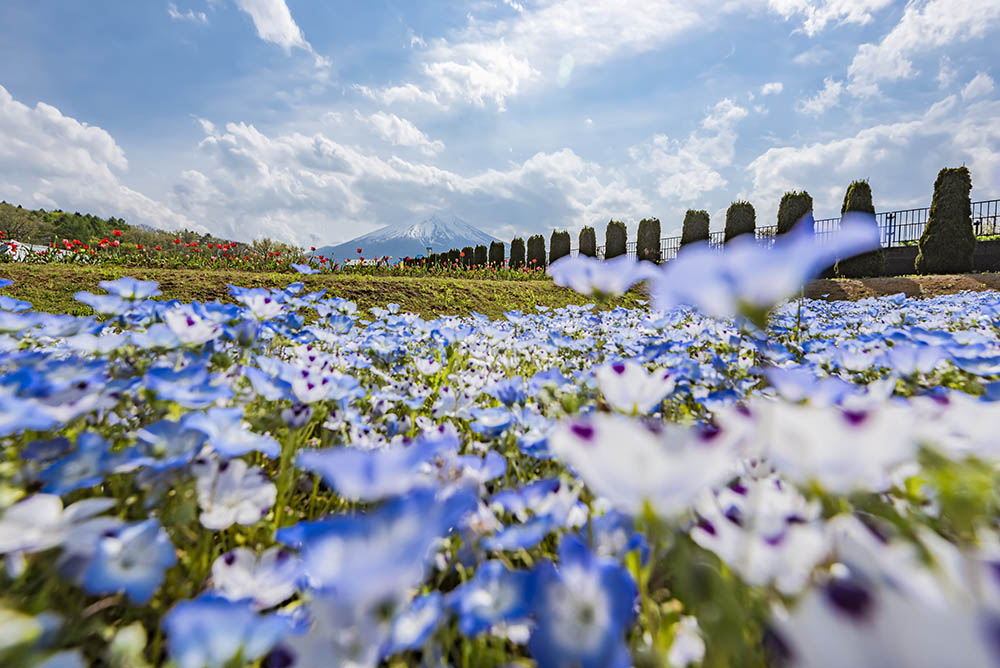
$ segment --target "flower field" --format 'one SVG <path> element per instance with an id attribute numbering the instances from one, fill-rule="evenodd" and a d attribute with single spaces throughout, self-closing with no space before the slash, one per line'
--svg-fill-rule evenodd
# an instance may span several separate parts
<path id="1" fill-rule="evenodd" d="M 508 666 L 993 666 L 1000 661 L 1000 541 L 996 467 L 1000 454 L 1000 301 L 995 291 L 910 300 L 901 295 L 850 303 L 794 299 L 803 282 L 833 261 L 870 248 L 869 233 L 844 219 L 839 237 L 822 245 L 793 231 L 766 249 L 737 239 L 725 253 L 694 247 L 663 268 L 621 260 L 562 259 L 549 269 L 554 280 L 601 301 L 646 280 L 652 297 L 649 308 L 599 310 L 592 304 L 483 316 L 424 318 L 389 304 L 366 311 L 295 282 L 282 289 L 229 287 L 236 303 L 159 301 L 156 282 L 119 278 L 76 296 L 99 316 L 38 313 L 28 302 L 0 295 L 0 554 L 0 664 L 14 666 Z"/>

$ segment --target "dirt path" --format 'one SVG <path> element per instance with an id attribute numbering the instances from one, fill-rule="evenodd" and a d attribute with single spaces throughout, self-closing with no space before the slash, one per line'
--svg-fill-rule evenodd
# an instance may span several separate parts
<path id="1" fill-rule="evenodd" d="M 975 291 L 1000 290 L 1000 273 L 981 273 L 975 274 L 891 277 L 861 279 L 838 279 L 816 280 L 809 282 L 805 289 L 805 296 L 816 299 L 839 300 L 851 300 L 895 294 L 901 292 L 910 297 L 931 297 L 963 291 Z"/>

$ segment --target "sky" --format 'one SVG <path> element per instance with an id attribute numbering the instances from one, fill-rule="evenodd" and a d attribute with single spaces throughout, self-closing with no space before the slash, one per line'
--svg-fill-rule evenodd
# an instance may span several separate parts
<path id="1" fill-rule="evenodd" d="M 747 199 L 756 206 L 758 225 L 773 224 L 782 192 L 806 188 L 814 198 L 816 217 L 836 216 L 848 183 L 868 178 L 877 210 L 929 206 L 938 169 L 966 164 L 972 172 L 973 200 L 1000 198 L 999 0 L 615 0 L 451 0 L 173 0 L 50 2 L 4 0 L 0 5 L 0 199 L 30 207 L 88 212 L 168 229 L 196 229 L 239 240 L 267 237 L 305 247 L 339 243 L 386 225 L 405 226 L 435 213 L 458 216 L 500 239 L 592 225 L 600 232 L 610 218 L 627 221 L 632 236 L 640 218 L 658 217 L 664 234 L 678 233 L 686 209 L 706 209 L 719 230 L 730 202 Z"/>

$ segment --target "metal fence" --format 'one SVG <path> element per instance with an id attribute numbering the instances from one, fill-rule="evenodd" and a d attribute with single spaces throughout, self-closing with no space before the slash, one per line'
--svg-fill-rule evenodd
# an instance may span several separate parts
<path id="1" fill-rule="evenodd" d="M 877 213 L 875 217 L 880 231 L 880 239 L 882 247 L 895 247 L 915 244 L 922 234 L 929 217 L 929 207 Z M 977 237 L 1000 236 L 1000 199 L 972 202 L 971 209 L 974 232 Z M 675 258 L 680 248 L 681 236 L 662 237 L 660 245 L 661 259 L 665 261 Z M 838 231 L 840 218 L 825 218 L 814 220 L 814 230 L 817 235 L 827 236 Z M 777 231 L 777 225 L 757 227 L 754 235 L 759 239 L 773 238 Z M 724 231 L 710 232 L 709 243 L 714 246 L 721 246 L 724 240 Z M 626 252 L 631 258 L 636 258 L 636 242 L 627 242 Z M 597 257 L 601 259 L 605 258 L 605 246 L 597 246 Z M 570 253 L 576 255 L 578 250 L 573 248 Z"/>

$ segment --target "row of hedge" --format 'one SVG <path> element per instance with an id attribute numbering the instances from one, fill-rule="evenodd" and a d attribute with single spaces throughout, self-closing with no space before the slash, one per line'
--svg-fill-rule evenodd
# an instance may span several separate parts
<path id="1" fill-rule="evenodd" d="M 928 223 L 920 240 L 915 269 L 917 273 L 963 273 L 971 270 L 975 239 L 971 216 L 971 178 L 968 168 L 943 168 L 936 179 Z M 571 252 L 569 231 L 552 231 L 547 258 L 543 235 L 532 235 L 526 241 L 519 237 L 511 241 L 509 264 L 511 268 L 542 268 Z M 492 242 L 488 252 L 485 246 L 468 247 L 430 256 L 430 264 L 459 264 L 463 266 L 504 266 L 505 251 L 503 242 Z M 855 257 L 840 259 L 825 275 L 856 278 L 882 275 L 884 265 L 884 253 L 881 248 Z M 778 206 L 776 234 L 784 234 L 813 209 L 813 199 L 805 190 L 784 193 Z M 726 213 L 724 244 L 744 234 L 756 235 L 756 216 L 754 206 L 745 200 L 731 203 Z M 640 220 L 636 243 L 637 259 L 661 263 L 661 227 L 658 218 Z M 687 210 L 683 221 L 680 247 L 710 239 L 710 216 L 705 210 Z M 866 180 L 853 181 L 845 192 L 840 215 L 851 211 L 875 213 L 871 189 Z M 627 253 L 627 229 L 623 222 L 610 220 L 605 229 L 605 258 L 610 259 Z M 580 255 L 593 257 L 597 255 L 596 231 L 588 225 L 579 232 L 578 246 Z"/>

